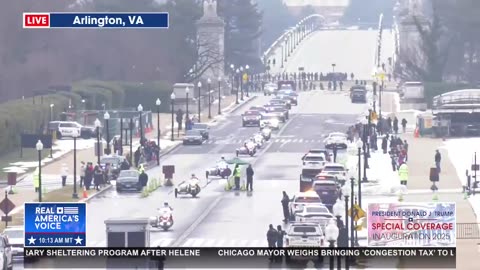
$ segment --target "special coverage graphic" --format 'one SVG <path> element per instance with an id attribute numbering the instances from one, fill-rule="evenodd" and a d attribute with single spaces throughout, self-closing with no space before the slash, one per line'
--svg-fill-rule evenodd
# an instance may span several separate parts
<path id="1" fill-rule="evenodd" d="M 388 204 L 374 203 L 370 203 L 368 207 L 368 247 L 383 246 L 410 247 L 456 247 L 456 207 L 455 203 L 392 203 Z"/>
<path id="2" fill-rule="evenodd" d="M 85 203 L 25 203 L 25 246 L 35 247 L 62 246 L 86 246 L 86 207 Z"/>

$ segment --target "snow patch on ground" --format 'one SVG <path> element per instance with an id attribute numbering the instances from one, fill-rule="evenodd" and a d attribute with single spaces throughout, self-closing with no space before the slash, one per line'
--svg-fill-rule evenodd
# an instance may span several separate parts
<path id="1" fill-rule="evenodd" d="M 445 141 L 443 148 L 448 151 L 448 155 L 456 170 L 458 176 L 461 181 L 462 185 L 466 185 L 466 177 L 465 173 L 467 169 L 470 170 L 472 164 L 474 164 L 474 153 L 477 152 L 477 164 L 480 164 L 480 138 L 462 138 L 458 139 L 450 139 Z M 480 194 L 478 195 L 472 196 L 468 199 L 474 211 L 477 218 L 477 222 L 480 222 Z"/>

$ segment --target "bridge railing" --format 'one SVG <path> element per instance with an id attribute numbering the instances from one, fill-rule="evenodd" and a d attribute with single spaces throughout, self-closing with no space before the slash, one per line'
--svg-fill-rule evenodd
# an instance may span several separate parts
<path id="1" fill-rule="evenodd" d="M 480 106 L 480 88 L 477 92 L 467 92 L 455 94 L 454 93 L 445 95 L 439 95 L 434 97 L 432 104 L 433 108 L 457 107 L 467 107 L 465 106 L 472 107 L 470 106 L 476 107 Z"/>

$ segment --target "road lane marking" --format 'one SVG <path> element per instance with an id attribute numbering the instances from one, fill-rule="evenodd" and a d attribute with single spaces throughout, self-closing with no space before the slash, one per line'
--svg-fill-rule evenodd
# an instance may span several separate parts
<path id="1" fill-rule="evenodd" d="M 211 246 L 216 247 L 225 247 L 224 243 L 227 242 L 223 239 L 221 239 L 213 245 Z"/>
<path id="2" fill-rule="evenodd" d="M 174 240 L 173 238 L 161 238 L 156 240 L 150 245 L 153 247 L 158 247 L 156 246 L 162 247 L 166 247 L 170 245 Z"/>

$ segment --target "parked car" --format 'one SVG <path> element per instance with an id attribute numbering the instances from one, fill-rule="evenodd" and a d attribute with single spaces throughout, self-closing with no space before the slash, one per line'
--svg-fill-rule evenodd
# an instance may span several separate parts
<path id="1" fill-rule="evenodd" d="M 193 130 L 199 130 L 204 140 L 208 140 L 209 138 L 209 130 L 210 128 L 208 124 L 200 123 L 194 123 L 192 127 Z"/>
<path id="2" fill-rule="evenodd" d="M 125 171 L 121 171 L 117 179 L 116 184 L 116 188 L 117 192 L 121 192 L 127 190 L 141 191 L 142 187 L 139 182 L 139 172 L 136 170 L 123 170 Z"/>
<path id="3" fill-rule="evenodd" d="M 330 211 L 326 206 L 312 206 L 306 205 L 301 212 L 297 212 L 295 215 L 295 221 L 298 222 L 303 222 L 316 223 L 320 225 L 322 229 L 322 231 L 324 231 L 330 220 L 334 218 L 333 214 Z"/>
<path id="4" fill-rule="evenodd" d="M 192 130 L 194 129 L 186 131 L 185 135 L 183 139 L 183 144 L 186 145 L 193 144 L 193 145 L 197 144 L 198 145 L 202 145 L 203 143 L 203 136 L 199 130 Z"/>
<path id="5" fill-rule="evenodd" d="M 0 235 L 0 256 L 2 264 L 2 269 L 6 269 L 10 270 L 13 269 L 13 261 L 12 248 L 9 242 L 8 236 L 5 235 L 5 234 L 1 234 L 3 235 Z"/>
<path id="6" fill-rule="evenodd" d="M 11 248 L 13 259 L 19 258 L 19 259 L 24 257 L 24 230 L 23 226 L 13 226 L 11 227 L 7 227 L 3 232 L 4 235 L 6 235 L 11 246 Z"/>
<path id="7" fill-rule="evenodd" d="M 326 149 L 311 149 L 302 157 L 302 161 L 308 154 L 324 154 L 325 157 L 327 162 L 331 162 L 331 158 L 332 154 Z"/>

